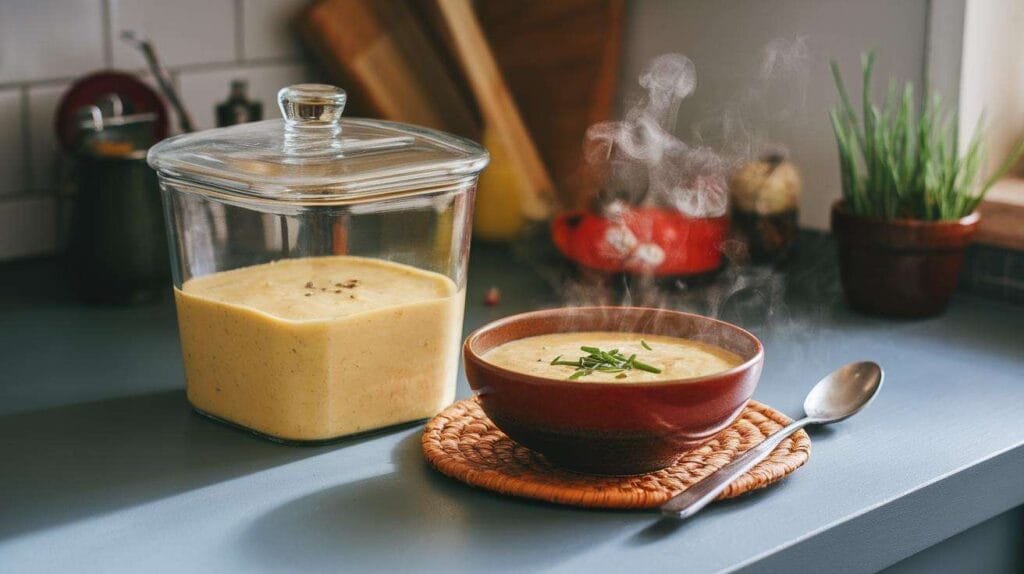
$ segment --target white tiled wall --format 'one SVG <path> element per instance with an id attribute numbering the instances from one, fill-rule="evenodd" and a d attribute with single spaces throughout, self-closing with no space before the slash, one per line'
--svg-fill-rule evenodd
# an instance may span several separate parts
<path id="1" fill-rule="evenodd" d="M 26 187 L 27 181 L 27 155 L 25 147 L 25 135 L 22 110 L 23 96 L 21 90 L 13 89 L 2 89 L 0 93 L 0 171 L 3 175 L 0 179 L 0 198 L 17 193 Z"/>
<path id="2" fill-rule="evenodd" d="M 295 63 L 277 65 L 265 65 L 256 69 L 249 67 L 237 67 L 207 71 L 199 71 L 182 75 L 179 79 L 179 89 L 182 97 L 189 105 L 197 129 L 205 129 L 216 126 L 214 105 L 225 99 L 225 76 L 248 80 L 250 97 L 262 101 L 264 118 L 276 117 L 280 114 L 276 102 L 276 96 L 279 89 L 284 86 L 306 81 L 313 73 L 306 65 Z"/>
<path id="3" fill-rule="evenodd" d="M 158 49 L 162 62 L 168 67 L 209 63 L 233 63 L 236 59 L 236 10 L 234 0 L 109 0 L 111 31 L 113 35 L 113 63 L 115 67 L 129 69 L 145 67 L 145 62 L 138 50 L 117 38 L 121 30 L 131 30 L 151 40 Z"/>
<path id="4" fill-rule="evenodd" d="M 0 5 L 0 83 L 24 82 L 59 77 L 71 77 L 86 71 L 104 66 L 104 29 L 102 0 L 4 0 Z"/>
<path id="5" fill-rule="evenodd" d="M 57 245 L 57 201 L 53 195 L 38 195 L 22 197 L 16 201 L 0 201 L 0 245 L 8 256 L 18 257 L 41 255 L 53 252 Z"/>
<path id="6" fill-rule="evenodd" d="M 29 130 L 29 143 L 28 154 L 30 159 L 29 172 L 33 190 L 56 190 L 58 163 L 56 134 L 53 128 L 55 113 L 61 96 L 71 84 L 64 82 L 59 83 L 34 86 L 30 86 L 27 91 L 27 99 Z"/>
<path id="7" fill-rule="evenodd" d="M 131 71 L 153 84 L 138 53 L 119 38 L 127 28 L 153 41 L 199 129 L 214 126 L 214 105 L 226 98 L 231 79 L 242 78 L 250 82 L 250 96 L 263 101 L 265 118 L 277 116 L 276 91 L 287 84 L 321 79 L 305 57 L 293 26 L 309 0 L 0 0 L 0 260 L 51 253 L 58 247 L 58 212 L 64 199 L 57 194 L 59 166 L 52 116 L 62 95 L 75 79 L 96 70 L 113 68 Z"/>
<path id="8" fill-rule="evenodd" d="M 279 58 L 294 57 L 300 54 L 300 44 L 297 37 L 288 31 L 294 26 L 296 17 L 308 3 L 308 0 L 241 0 L 242 20 L 242 57 L 249 59 L 264 58 Z"/>

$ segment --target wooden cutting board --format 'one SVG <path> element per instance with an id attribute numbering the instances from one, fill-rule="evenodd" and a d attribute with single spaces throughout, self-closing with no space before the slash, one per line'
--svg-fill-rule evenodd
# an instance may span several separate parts
<path id="1" fill-rule="evenodd" d="M 620 51 L 623 0 L 476 0 L 476 14 L 522 118 L 565 207 L 581 207 L 593 194 L 582 168 L 582 143 L 587 127 L 611 116 Z M 432 2 L 391 0 L 322 0 L 311 7 L 303 21 L 307 39 L 350 93 L 353 106 L 364 115 L 417 123 L 480 139 L 480 112 L 467 83 L 447 45 Z M 419 21 L 419 30 L 409 22 Z"/>
<path id="2" fill-rule="evenodd" d="M 406 122 L 452 132 L 468 137 L 479 138 L 480 128 L 472 106 L 453 77 L 448 61 L 450 57 L 426 32 L 421 18 L 409 2 L 394 0 L 322 0 L 310 6 L 302 20 L 303 35 L 310 46 L 349 93 L 353 107 L 361 113 L 385 119 Z"/>
<path id="3" fill-rule="evenodd" d="M 496 58 L 530 133 L 566 207 L 582 207 L 594 192 L 582 169 L 582 145 L 585 132 L 591 124 L 611 118 L 620 55 L 623 8 L 623 0 L 477 0 L 477 13 Z"/>

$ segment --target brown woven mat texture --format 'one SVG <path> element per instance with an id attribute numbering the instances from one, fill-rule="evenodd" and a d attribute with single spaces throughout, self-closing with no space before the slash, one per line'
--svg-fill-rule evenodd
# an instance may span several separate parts
<path id="1" fill-rule="evenodd" d="M 504 494 L 587 508 L 636 509 L 657 507 L 792 421 L 783 414 L 756 401 L 751 401 L 736 422 L 700 447 L 683 455 L 673 466 L 650 474 L 619 477 L 579 474 L 552 466 L 543 456 L 512 441 L 487 418 L 476 398 L 456 402 L 428 422 L 421 442 L 425 457 L 441 473 L 474 486 Z M 733 483 L 718 498 L 727 499 L 773 484 L 803 465 L 810 456 L 810 439 L 802 429 L 782 442 L 769 457 Z"/>

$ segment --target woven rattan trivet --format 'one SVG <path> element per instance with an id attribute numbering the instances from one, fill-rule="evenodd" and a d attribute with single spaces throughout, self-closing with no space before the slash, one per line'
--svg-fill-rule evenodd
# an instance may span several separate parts
<path id="1" fill-rule="evenodd" d="M 646 475 L 615 477 L 579 474 L 554 467 L 541 455 L 513 442 L 486 417 L 476 399 L 466 399 L 453 404 L 427 423 L 422 440 L 423 451 L 428 461 L 443 474 L 477 487 L 505 494 L 576 506 L 596 508 L 655 508 L 792 421 L 787 416 L 752 400 L 737 421 L 704 445 L 686 454 L 671 467 Z M 775 483 L 802 465 L 809 459 L 810 439 L 802 429 L 782 442 L 769 457 L 728 487 L 719 498 L 730 498 Z"/>

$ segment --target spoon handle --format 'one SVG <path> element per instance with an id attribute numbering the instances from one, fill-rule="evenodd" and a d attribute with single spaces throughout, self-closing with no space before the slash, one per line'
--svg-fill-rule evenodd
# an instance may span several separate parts
<path id="1" fill-rule="evenodd" d="M 756 446 L 748 450 L 726 465 L 702 479 L 692 486 L 663 504 L 660 508 L 663 515 L 683 519 L 692 516 L 717 497 L 726 487 L 768 456 L 787 437 L 812 421 L 808 418 L 804 418 L 790 424 L 772 435 Z"/>

